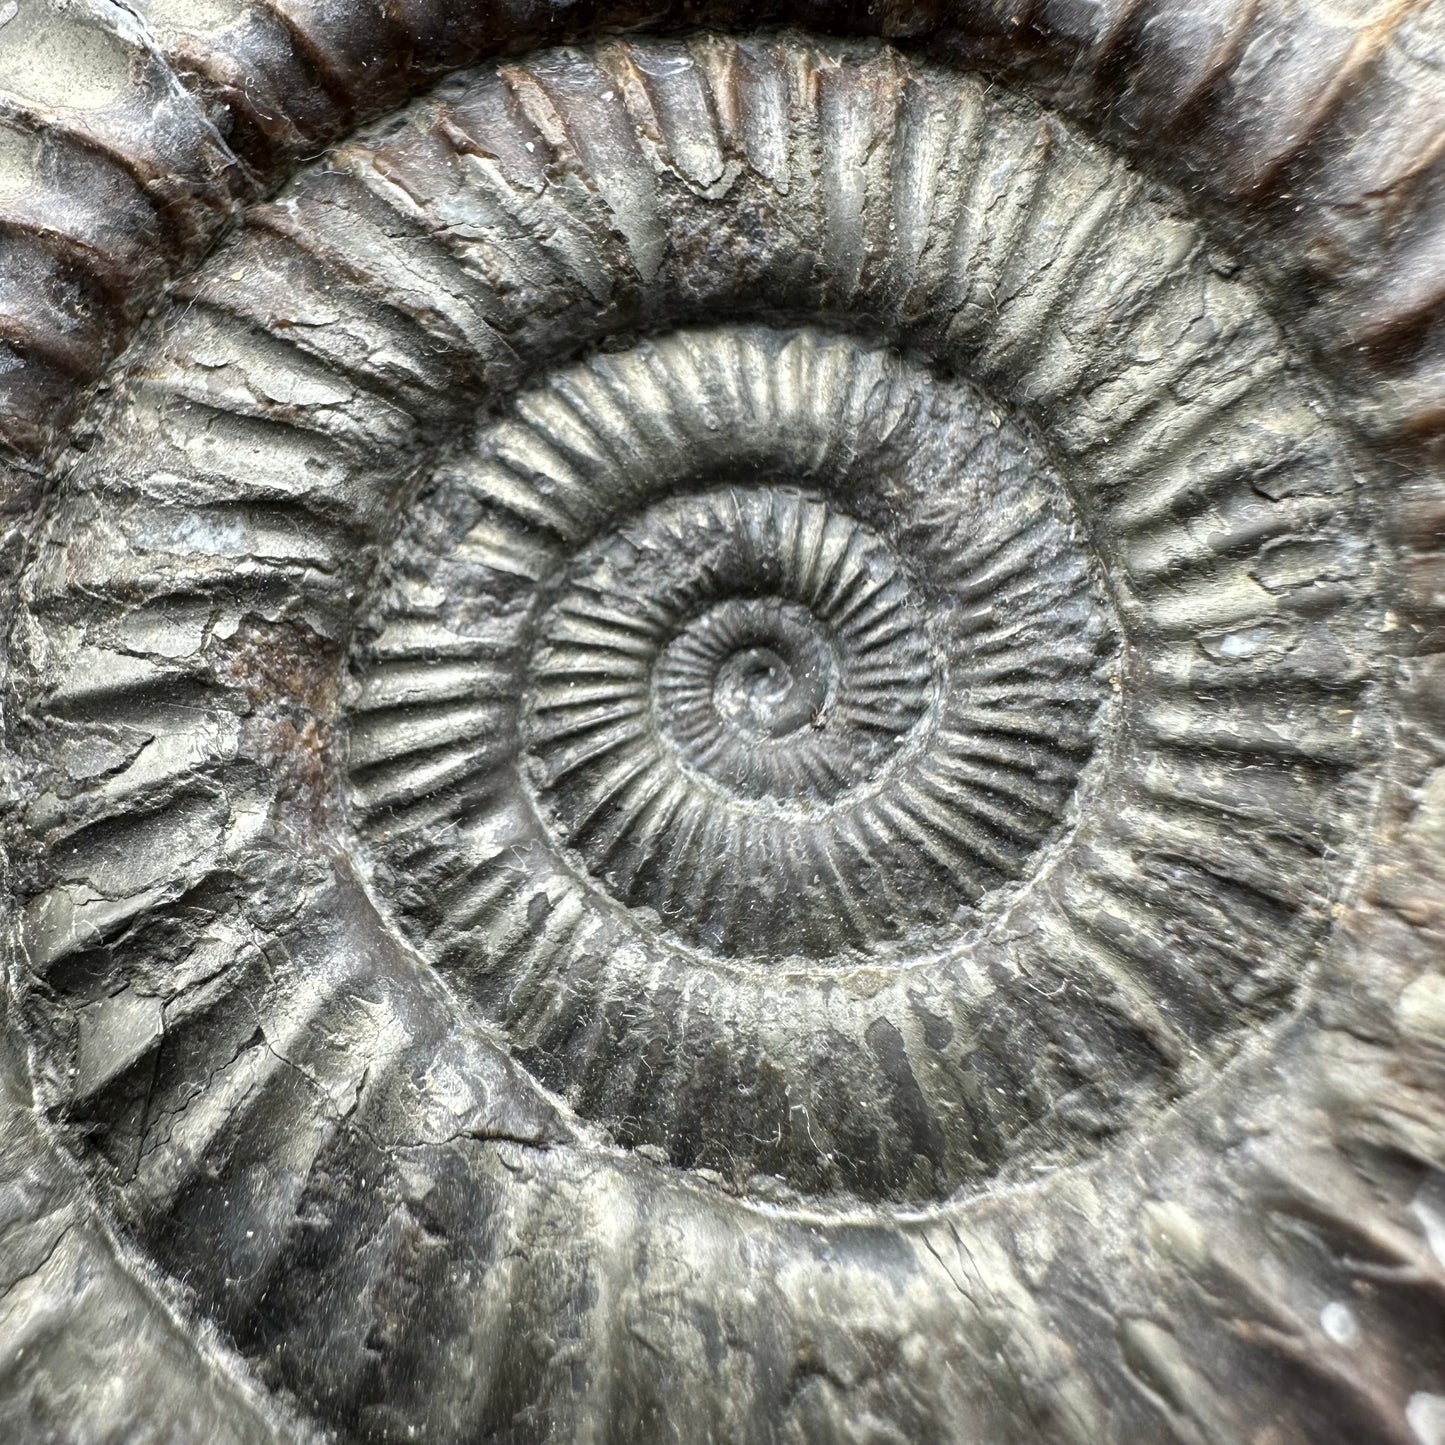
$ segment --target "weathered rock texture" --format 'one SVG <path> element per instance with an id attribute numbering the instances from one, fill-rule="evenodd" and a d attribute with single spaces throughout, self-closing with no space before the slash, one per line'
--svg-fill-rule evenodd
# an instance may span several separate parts
<path id="1" fill-rule="evenodd" d="M 1445 331 L 1445 11 L 1437 4 L 1087 4 L 275 6 L 167 1 L 144 10 L 18 2 L 0 22 L 0 268 L 7 968 L 0 1055 L 0 1434 L 28 1440 L 1241 1442 L 1445 1442 Z"/>

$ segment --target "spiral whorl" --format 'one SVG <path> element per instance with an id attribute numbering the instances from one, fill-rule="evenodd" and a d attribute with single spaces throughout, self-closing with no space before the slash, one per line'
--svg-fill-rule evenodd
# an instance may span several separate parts
<path id="1" fill-rule="evenodd" d="M 1102 666 L 1111 633 L 1061 489 L 1016 433 L 965 390 L 838 339 L 746 330 L 694 333 L 600 360 L 518 403 L 528 438 L 510 421 L 480 437 L 465 493 L 480 514 L 449 556 L 466 555 L 474 594 L 510 591 L 529 617 L 513 654 L 494 660 L 496 694 L 522 697 L 519 766 L 557 843 L 610 896 L 660 917 L 664 936 L 724 957 L 754 954 L 838 962 L 939 924 L 953 936 L 986 894 L 1020 875 L 1064 814 L 1103 697 Z M 428 813 L 418 835 L 391 817 L 397 791 L 422 786 L 436 742 L 418 712 L 361 723 L 359 791 L 392 855 L 419 845 L 437 825 Z M 618 408 L 615 429 L 593 434 L 596 452 L 627 459 L 564 491 L 535 480 L 524 491 L 496 460 L 504 447 L 539 455 L 558 442 L 554 406 L 581 386 L 606 387 Z M 472 818 L 514 766 L 498 733 L 478 727 L 472 783 L 453 794 L 454 819 Z M 599 531 L 549 568 L 526 568 L 530 599 L 516 578 L 517 562 L 586 519 Z M 686 386 L 688 367 L 716 366 L 715 415 Z M 790 376 L 806 403 L 789 418 L 772 399 Z M 639 419 L 694 445 L 646 447 Z M 854 388 L 869 404 L 838 411 L 838 388 Z M 849 511 L 878 512 L 894 542 Z M 638 509 L 602 521 L 640 492 Z"/>
<path id="2" fill-rule="evenodd" d="M 1420 1157 L 1371 1153 L 1415 1126 L 1366 1112 L 1349 1161 L 1318 1141 L 1384 1074 L 1378 1040 L 1440 1017 L 1438 996 L 1359 962 L 1360 877 L 1386 819 L 1378 757 L 1427 756 L 1425 733 L 1402 731 L 1391 654 L 1407 624 L 1386 593 L 1385 498 L 1369 443 L 1415 392 L 1361 409 L 1292 327 L 1301 312 L 1218 224 L 1225 181 L 1209 178 L 1209 216 L 1109 140 L 1148 108 L 1084 131 L 1044 102 L 962 70 L 956 52 L 790 32 L 690 33 L 540 51 L 462 74 L 298 172 L 148 322 L 46 497 L 14 628 L 26 703 L 11 731 L 26 786 L 20 1005 L 40 1098 L 116 1217 L 278 1387 L 357 1439 L 586 1438 L 841 1439 L 872 1411 L 898 1439 L 1149 1439 L 1162 1409 L 1181 1438 L 1233 1438 L 1199 1362 L 1222 1357 L 1246 1384 L 1262 1339 L 1300 1363 L 1315 1318 L 1394 1340 L 1349 1269 L 1404 1293 L 1429 1273 L 1394 1233 L 1350 1234 L 1387 1197 L 1434 1219 Z M 348 86 L 371 74 L 378 105 L 442 48 L 404 59 L 349 31 L 312 118 L 238 94 L 235 139 L 263 175 L 350 123 Z M 1340 202 L 1297 264 L 1346 271 L 1375 210 Z M 1334 1358 L 1306 1377 L 1350 1439 L 1375 1407 Z M 221 27 L 190 52 L 211 102 L 255 37 Z M 1388 877 L 1368 905 L 1429 918 L 1430 898 Z M 1400 281 L 1378 345 L 1418 341 Z M 1118 21 L 1120 65 L 1159 41 Z M 1143 1381 L 1116 1420 L 1096 1385 Z M 1263 150 L 1251 184 L 1288 177 Z"/>
<path id="3" fill-rule="evenodd" d="M 727 955 L 761 951 L 817 955 L 874 941 L 856 907 L 848 914 L 823 878 L 840 878 L 841 831 L 878 826 L 839 799 L 868 784 L 920 723 L 932 692 L 929 639 L 898 562 L 883 543 L 822 501 L 775 488 L 706 492 L 656 506 L 585 554 L 543 619 L 530 673 L 536 691 L 527 733 L 543 804 L 591 874 L 629 905 L 650 907 L 692 941 Z"/>

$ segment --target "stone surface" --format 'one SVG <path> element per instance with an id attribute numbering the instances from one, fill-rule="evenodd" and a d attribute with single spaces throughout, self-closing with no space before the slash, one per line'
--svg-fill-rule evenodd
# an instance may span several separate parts
<path id="1" fill-rule="evenodd" d="M 1430 1442 L 1443 1399 L 1445 687 L 1441 680 L 1442 12 L 1438 5 L 702 5 L 280 10 L 248 4 L 18 5 L 0 25 L 4 438 L 7 982 L 0 1049 L 0 1415 L 9 1439 Z"/>

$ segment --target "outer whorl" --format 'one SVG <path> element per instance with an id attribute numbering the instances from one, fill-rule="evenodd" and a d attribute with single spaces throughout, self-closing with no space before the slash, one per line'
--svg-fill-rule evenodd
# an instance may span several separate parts
<path id="1" fill-rule="evenodd" d="M 1384 50 L 1384 23 L 1249 16 L 1187 35 L 1182 15 L 1100 15 L 1086 39 L 1046 6 L 1027 28 L 890 9 L 881 21 L 716 7 L 707 30 L 595 38 L 630 14 L 523 7 L 507 20 L 314 18 L 228 7 L 118 27 L 27 12 L 0 158 L 0 204 L 39 262 L 18 285 L 13 439 L 50 478 L 25 527 L 7 706 L 15 935 L 15 1155 L 36 1233 L 0 1235 L 0 1329 L 25 1336 L 6 1377 L 20 1439 L 102 1437 L 66 1340 L 110 1370 L 123 1350 L 97 1318 L 132 1318 L 145 1364 L 109 1398 L 132 1436 L 405 1440 L 1445 1441 L 1445 1121 L 1439 1116 L 1441 745 L 1427 666 L 1399 658 L 1401 636 L 1432 637 L 1427 606 L 1438 368 L 1429 148 L 1383 159 L 1350 125 L 1397 90 L 1438 137 L 1439 80 Z M 47 458 L 61 411 L 171 276 L 160 303 Z M 90 58 L 67 110 L 34 39 L 48 24 Z M 34 189 L 72 196 L 102 169 L 118 206 L 37 214 Z M 847 32 L 725 30 L 781 17 Z M 1428 33 L 1394 18 L 1414 66 Z M 228 220 L 228 197 L 276 190 Z"/>

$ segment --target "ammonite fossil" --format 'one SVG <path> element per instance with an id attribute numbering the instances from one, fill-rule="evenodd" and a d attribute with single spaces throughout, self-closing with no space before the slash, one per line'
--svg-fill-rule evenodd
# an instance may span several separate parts
<path id="1" fill-rule="evenodd" d="M 8 541 L 5 789 L 10 926 L 0 1201 L 0 1421 L 15 1440 L 1265 1442 L 1445 1442 L 1445 840 L 1441 427 L 1445 10 L 1425 5 L 628 5 L 65 7 L 23 1 L 0 20 L 0 207 Z"/>

